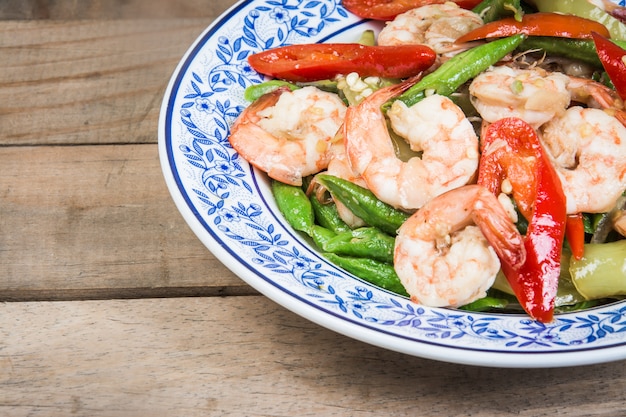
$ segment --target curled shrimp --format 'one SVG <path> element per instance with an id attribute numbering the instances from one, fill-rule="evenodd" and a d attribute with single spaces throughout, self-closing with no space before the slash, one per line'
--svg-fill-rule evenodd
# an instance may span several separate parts
<path id="1" fill-rule="evenodd" d="M 444 55 L 458 51 L 460 47 L 454 44 L 455 40 L 462 35 L 482 25 L 483 22 L 479 15 L 463 8 L 452 2 L 428 5 L 410 10 L 397 16 L 394 20 L 387 23 L 378 36 L 378 44 L 383 45 L 422 44 L 430 46 L 438 55 Z"/>
<path id="2" fill-rule="evenodd" d="M 623 104 L 615 92 L 602 84 L 592 80 L 569 76 L 559 72 L 550 72 L 538 67 L 519 69 L 506 66 L 498 66 L 482 73 L 475 78 L 470 85 L 469 90 L 472 103 L 483 119 L 491 123 L 506 117 L 516 117 L 522 119 L 535 128 L 539 127 L 554 118 L 562 115 L 572 102 L 583 103 L 590 107 L 608 109 L 620 112 L 623 108 Z"/>
<path id="3" fill-rule="evenodd" d="M 410 107 L 396 100 L 387 114 L 396 133 L 406 139 L 413 151 L 421 152 L 421 156 L 412 156 L 406 162 L 398 158 L 383 114 L 380 108 L 382 104 L 409 86 L 405 83 L 378 90 L 358 105 L 349 108 L 346 114 L 345 129 L 346 150 L 351 167 L 365 182 L 370 190 L 381 200 L 397 208 L 409 211 L 419 208 L 433 197 L 451 189 L 467 184 L 475 175 L 479 161 L 478 140 L 471 124 L 458 106 L 444 96 L 432 95 Z"/>
<path id="4" fill-rule="evenodd" d="M 567 89 L 569 78 L 563 73 L 548 73 L 544 70 L 539 68 L 527 69 L 516 69 L 506 66 L 499 66 L 482 73 L 475 78 L 470 85 L 469 90 L 472 103 L 483 119 L 491 123 L 506 117 L 516 117 L 521 119 L 536 128 L 565 111 L 570 102 L 570 94 Z"/>
<path id="5" fill-rule="evenodd" d="M 447 192 L 433 199 L 409 218 L 399 229 L 394 252 L 394 266 L 398 276 L 414 302 L 437 307 L 449 306 L 456 307 L 467 304 L 485 296 L 486 290 L 491 287 L 500 268 L 500 258 L 518 267 L 524 263 L 526 255 L 522 238 L 514 224 L 493 194 L 481 185 L 467 185 Z"/>
<path id="6" fill-rule="evenodd" d="M 349 163 L 345 149 L 344 132 L 343 124 L 332 141 L 331 150 L 331 158 L 329 162 L 328 167 L 325 173 L 346 180 L 366 188 L 367 186 L 361 177 L 353 171 Z M 337 199 L 333 199 L 339 215 L 342 220 L 352 228 L 364 226 L 365 222 L 357 216 L 340 201 Z M 318 201 L 324 201 L 323 195 L 326 193 L 326 188 L 318 186 L 317 182 L 314 180 L 311 185 L 317 187 Z"/>
<path id="7" fill-rule="evenodd" d="M 589 212 L 596 213 L 605 212 L 614 207 L 621 194 L 626 188 L 626 128 L 614 117 L 599 109 L 575 106 L 570 108 L 561 116 L 555 118 L 542 127 L 541 140 L 560 177 L 567 202 L 567 213 Z"/>
<path id="8" fill-rule="evenodd" d="M 317 173 L 326 168 L 331 157 L 330 146 L 332 139 L 343 122 L 346 107 L 338 96 L 309 86 L 293 91 L 286 89 L 280 89 L 262 96 L 243 111 L 232 126 L 229 140 L 233 148 L 252 165 L 265 172 L 272 178 L 287 184 L 301 185 L 303 177 Z"/>

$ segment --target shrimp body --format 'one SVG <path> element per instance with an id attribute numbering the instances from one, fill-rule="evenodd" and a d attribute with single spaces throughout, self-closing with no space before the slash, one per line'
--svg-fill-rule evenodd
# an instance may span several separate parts
<path id="1" fill-rule="evenodd" d="M 398 276 L 414 302 L 436 307 L 450 306 L 455 307 L 467 304 L 485 296 L 486 290 L 491 287 L 500 268 L 500 258 L 514 265 L 518 266 L 524 263 L 526 254 L 522 238 L 515 226 L 494 195 L 481 185 L 467 185 L 447 192 L 433 199 L 409 218 L 399 229 L 394 252 L 394 266 Z"/>
<path id="2" fill-rule="evenodd" d="M 346 153 L 344 135 L 343 125 L 339 130 L 332 144 L 331 149 L 332 155 L 326 173 L 346 180 L 366 188 L 367 186 L 363 179 L 352 170 Z M 339 215 L 342 220 L 352 228 L 364 226 L 365 222 L 357 216 L 338 199 L 334 199 L 335 204 Z"/>
<path id="3" fill-rule="evenodd" d="M 615 112 L 617 116 L 623 114 L 623 102 L 615 92 L 606 86 L 590 79 L 569 76 L 559 72 L 549 72 L 540 68 L 518 69 L 507 66 L 498 66 L 482 73 L 475 78 L 470 85 L 469 91 L 472 103 L 484 121 L 492 123 L 506 117 L 517 117 L 537 128 L 556 117 L 562 116 L 566 109 L 574 102 L 585 103 L 588 107 L 608 109 Z"/>
<path id="4" fill-rule="evenodd" d="M 292 92 L 286 89 L 280 89 L 261 97 L 244 110 L 232 126 L 229 140 L 233 148 L 252 165 L 266 172 L 272 178 L 290 185 L 301 185 L 303 177 L 317 173 L 326 168 L 331 157 L 330 148 L 331 140 L 343 122 L 346 110 L 346 106 L 337 95 L 325 92 L 313 87 L 305 87 Z"/>
<path id="5" fill-rule="evenodd" d="M 482 19 L 476 13 L 466 10 L 451 2 L 441 4 L 427 5 L 410 10 L 397 16 L 394 20 L 387 23 L 378 36 L 378 45 L 424 44 L 429 46 L 438 54 L 445 54 L 459 48 L 454 45 L 455 40 L 462 35 L 482 25 Z"/>
<path id="6" fill-rule="evenodd" d="M 478 140 L 472 126 L 458 106 L 445 96 L 433 95 L 410 107 L 399 101 L 395 101 L 388 113 L 393 130 L 407 140 L 412 150 L 422 155 L 409 158 L 406 162 L 398 158 L 383 115 L 380 106 L 397 93 L 399 86 L 379 90 L 365 100 L 358 106 L 349 108 L 346 117 L 346 151 L 353 170 L 361 176 L 371 191 L 381 200 L 395 207 L 409 211 L 419 208 L 433 197 L 451 189 L 467 184 L 474 176 L 478 166 Z"/>
<path id="7" fill-rule="evenodd" d="M 575 106 L 568 109 L 562 116 L 555 118 L 542 127 L 541 140 L 560 177 L 567 202 L 567 212 L 571 214 L 581 212 L 601 213 L 611 210 L 626 187 L 626 128 L 615 118 L 600 109 L 586 108 Z"/>
<path id="8" fill-rule="evenodd" d="M 518 117 L 536 128 L 564 112 L 570 103 L 570 94 L 567 88 L 569 77 L 561 73 L 549 73 L 539 68 L 522 70 L 504 66 L 498 66 L 482 73 L 475 78 L 470 85 L 469 90 L 472 103 L 483 119 L 491 123 L 506 117 Z"/>

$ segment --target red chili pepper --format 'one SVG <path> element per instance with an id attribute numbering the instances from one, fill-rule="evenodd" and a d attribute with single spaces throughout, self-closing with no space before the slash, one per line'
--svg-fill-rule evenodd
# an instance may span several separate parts
<path id="1" fill-rule="evenodd" d="M 436 4 L 443 4 L 447 0 L 343 0 L 343 5 L 347 10 L 356 15 L 363 18 L 379 20 L 392 20 L 398 15 L 412 9 L 427 5 Z M 471 9 L 480 3 L 482 0 L 455 0 L 454 2 L 464 9 Z"/>
<path id="2" fill-rule="evenodd" d="M 259 73 L 291 81 L 301 82 L 331 79 L 337 75 L 357 72 L 361 76 L 376 76 L 392 78 L 406 78 L 418 74 L 432 65 L 436 58 L 435 52 L 430 48 L 424 45 L 374 46 L 368 46 L 357 44 L 322 43 L 285 46 L 261 52 L 248 57 L 249 64 Z"/>
<path id="3" fill-rule="evenodd" d="M 575 214 L 567 215 L 565 232 L 567 241 L 572 252 L 572 256 L 577 260 L 583 259 L 584 253 L 585 235 L 583 218 L 582 213 Z"/>
<path id="4" fill-rule="evenodd" d="M 593 38 L 598 55 L 603 66 L 622 100 L 626 100 L 626 50 L 612 42 L 604 36 L 598 33 L 592 33 Z"/>
<path id="5" fill-rule="evenodd" d="M 544 12 L 546 13 L 539 13 L 527 14 L 523 16 L 521 22 L 512 17 L 506 18 L 486 24 L 473 30 L 458 38 L 455 43 L 461 43 L 489 38 L 506 37 L 521 33 L 531 36 L 545 36 L 586 39 L 584 38 L 591 38 L 591 32 L 594 31 L 609 37 L 609 32 L 605 26 L 592 20 L 572 15 L 568 15 L 556 13 Z"/>
<path id="6" fill-rule="evenodd" d="M 532 318 L 542 322 L 550 322 L 553 317 L 554 304 L 560 272 L 560 264 L 566 217 L 565 198 L 559 178 L 546 155 L 533 128 L 525 122 L 516 118 L 506 118 L 491 124 L 481 138 L 483 151 L 481 157 L 478 183 L 484 185 L 497 195 L 501 192 L 502 183 L 505 178 L 511 182 L 513 189 L 513 196 L 521 212 L 530 222 L 524 241 L 527 256 L 524 264 L 518 268 L 503 262 L 501 267 L 521 305 Z"/>

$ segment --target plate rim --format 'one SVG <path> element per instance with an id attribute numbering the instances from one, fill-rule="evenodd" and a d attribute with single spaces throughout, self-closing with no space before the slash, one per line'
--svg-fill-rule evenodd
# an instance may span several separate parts
<path id="1" fill-rule="evenodd" d="M 168 82 L 160 109 L 158 125 L 158 148 L 162 172 L 168 189 L 177 208 L 193 232 L 210 252 L 237 276 L 269 299 L 298 315 L 323 327 L 352 338 L 378 347 L 419 357 L 453 363 L 492 367 L 523 368 L 540 368 L 587 365 L 626 359 L 625 340 L 614 345 L 592 346 L 569 351 L 534 351 L 514 352 L 468 347 L 458 348 L 436 343 L 430 343 L 390 332 L 386 332 L 386 338 L 380 339 L 381 330 L 344 316 L 340 316 L 314 305 L 300 296 L 292 293 L 269 279 L 260 272 L 238 262 L 232 251 L 221 245 L 183 189 L 176 177 L 178 173 L 171 152 L 172 138 L 166 127 L 171 124 L 170 117 L 173 113 L 170 106 L 175 100 L 175 87 L 180 85 L 184 75 L 184 69 L 189 68 L 212 34 L 245 7 L 256 2 L 252 0 L 240 0 L 215 19 L 194 41 L 180 59 Z M 259 187 L 258 179 L 255 171 L 251 169 L 250 173 L 257 188 Z M 469 313 L 473 315 L 493 316 L 485 313 Z M 595 356 L 589 352 L 602 353 Z M 276 213 L 272 212 L 277 221 Z"/>

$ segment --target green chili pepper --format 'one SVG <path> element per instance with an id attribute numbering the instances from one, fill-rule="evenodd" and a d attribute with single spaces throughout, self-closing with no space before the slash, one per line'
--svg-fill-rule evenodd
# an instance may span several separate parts
<path id="1" fill-rule="evenodd" d="M 377 286 L 403 296 L 409 296 L 404 288 L 392 265 L 371 259 L 351 257 L 345 257 L 330 253 L 327 253 L 323 255 L 331 262 L 358 277 Z"/>
<path id="2" fill-rule="evenodd" d="M 430 93 L 435 93 L 447 96 L 453 93 L 463 84 L 496 63 L 509 53 L 516 49 L 527 36 L 523 34 L 518 34 L 513 36 L 492 41 L 460 53 L 444 63 L 435 71 L 427 75 L 404 93 L 397 98 L 410 107 L 423 99 Z M 392 103 L 388 102 L 382 108 L 386 111 Z"/>
<path id="3" fill-rule="evenodd" d="M 489 23 L 513 15 L 517 21 L 521 21 L 523 14 L 524 14 L 519 0 L 484 0 L 471 10 L 479 15 L 480 15 L 484 23 Z"/>
<path id="4" fill-rule="evenodd" d="M 371 226 L 377 227 L 387 233 L 395 236 L 397 229 L 409 218 L 408 214 L 389 205 L 379 200 L 372 192 L 349 181 L 333 176 L 323 174 L 317 176 L 318 181 L 328 189 L 335 198 L 336 198 L 357 216 L 361 218 L 367 224 Z"/>
<path id="5" fill-rule="evenodd" d="M 343 221 L 339 215 L 336 205 L 332 202 L 327 204 L 321 203 L 317 198 L 315 194 L 312 194 L 310 198 L 311 204 L 315 215 L 315 219 L 318 224 L 323 227 L 329 229 L 335 233 L 347 232 L 352 229 Z"/>
<path id="6" fill-rule="evenodd" d="M 314 224 L 314 215 L 311 203 L 301 187 L 285 184 L 273 179 L 272 184 L 272 191 L 279 210 L 283 215 L 288 223 L 296 230 L 308 233 Z"/>
<path id="7" fill-rule="evenodd" d="M 325 241 L 321 248 L 324 252 L 330 252 L 338 255 L 367 258 L 373 259 L 391 264 L 393 261 L 395 239 L 387 234 L 376 228 L 372 227 L 364 227 L 337 234 Z"/>
<path id="8" fill-rule="evenodd" d="M 294 84 L 290 83 L 286 81 L 278 80 L 270 80 L 262 83 L 252 85 L 246 88 L 244 92 L 244 99 L 249 102 L 253 102 L 262 96 L 276 90 L 281 87 L 286 86 L 292 91 L 301 88 Z"/>

